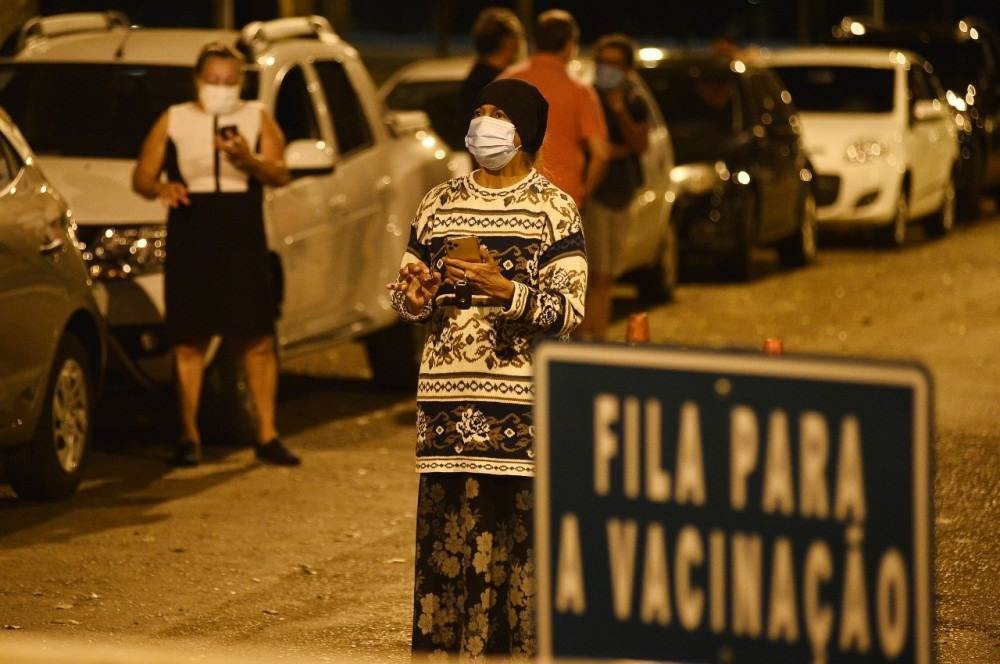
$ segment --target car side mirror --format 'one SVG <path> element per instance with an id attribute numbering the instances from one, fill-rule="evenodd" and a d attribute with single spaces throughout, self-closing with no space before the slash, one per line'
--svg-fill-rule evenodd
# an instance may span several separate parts
<path id="1" fill-rule="evenodd" d="M 288 144 L 285 151 L 285 163 L 293 178 L 307 176 L 325 175 L 333 172 L 335 165 L 335 161 L 332 148 L 326 142 L 310 139 L 297 139 Z"/>
<path id="2" fill-rule="evenodd" d="M 937 100 L 919 100 L 913 104 L 911 117 L 914 122 L 920 122 L 938 120 L 944 118 L 944 109 L 942 103 Z"/>

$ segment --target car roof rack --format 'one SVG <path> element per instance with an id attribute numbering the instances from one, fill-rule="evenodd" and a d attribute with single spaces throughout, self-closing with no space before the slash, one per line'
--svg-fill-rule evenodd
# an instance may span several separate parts
<path id="1" fill-rule="evenodd" d="M 261 51 L 268 45 L 285 40 L 296 39 L 316 39 L 328 42 L 335 42 L 339 39 L 330 23 L 325 17 L 314 15 L 309 16 L 282 18 L 269 21 L 257 21 L 249 23 L 242 29 L 240 40 L 254 51 Z"/>
<path id="2" fill-rule="evenodd" d="M 121 28 L 128 29 L 130 25 L 130 21 L 124 13 L 117 11 L 107 11 L 103 12 L 79 12 L 35 17 L 27 21 L 21 28 L 14 52 L 19 52 L 33 40 L 49 38 L 72 34 L 108 32 Z"/>

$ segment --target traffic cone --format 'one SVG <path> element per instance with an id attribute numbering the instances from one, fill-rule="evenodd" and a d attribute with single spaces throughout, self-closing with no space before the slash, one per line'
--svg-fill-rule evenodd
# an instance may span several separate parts
<path id="1" fill-rule="evenodd" d="M 631 314 L 628 321 L 625 338 L 626 342 L 631 344 L 648 343 L 650 340 L 650 332 L 648 315 L 645 311 L 639 313 Z"/>
<path id="2" fill-rule="evenodd" d="M 783 341 L 779 338 L 766 338 L 763 343 L 762 348 L 762 353 L 769 355 L 783 355 L 784 353 Z"/>

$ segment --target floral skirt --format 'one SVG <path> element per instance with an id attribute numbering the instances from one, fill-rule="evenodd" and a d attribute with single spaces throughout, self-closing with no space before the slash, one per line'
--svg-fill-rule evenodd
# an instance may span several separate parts
<path id="1" fill-rule="evenodd" d="M 459 473 L 426 473 L 420 475 L 418 507 L 412 647 L 415 652 L 440 652 L 456 654 L 466 659 L 490 655 L 534 655 L 536 647 L 534 626 L 533 495 L 531 478 Z"/>

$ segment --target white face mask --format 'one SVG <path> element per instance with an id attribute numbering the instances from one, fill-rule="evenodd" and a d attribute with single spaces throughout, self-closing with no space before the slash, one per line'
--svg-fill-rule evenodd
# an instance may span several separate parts
<path id="1" fill-rule="evenodd" d="M 199 84 L 198 91 L 198 97 L 201 104 L 208 113 L 215 115 L 221 115 L 229 113 L 236 109 L 240 102 L 240 87 L 236 85 Z"/>
<path id="2" fill-rule="evenodd" d="M 475 117 L 471 122 L 465 140 L 465 145 L 479 164 L 489 170 L 500 170 L 510 162 L 520 148 L 514 146 L 515 126 L 510 122 L 487 116 Z"/>

